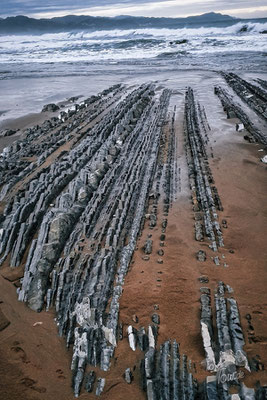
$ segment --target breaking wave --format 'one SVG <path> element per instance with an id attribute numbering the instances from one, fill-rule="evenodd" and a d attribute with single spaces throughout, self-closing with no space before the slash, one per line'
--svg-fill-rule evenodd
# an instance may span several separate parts
<path id="1" fill-rule="evenodd" d="M 254 22 L 238 23 L 229 26 L 211 27 L 204 26 L 198 27 L 187 27 L 176 29 L 156 29 L 152 28 L 140 29 L 81 32 L 70 32 L 36 35 L 23 35 L 1 36 L 0 49 L 0 59 L 2 63 L 54 62 L 65 62 L 114 60 L 152 58 L 156 57 L 171 58 L 191 54 L 200 54 L 221 52 L 248 51 L 254 51 L 267 52 L 267 35 L 263 34 L 267 32 L 267 23 Z"/>

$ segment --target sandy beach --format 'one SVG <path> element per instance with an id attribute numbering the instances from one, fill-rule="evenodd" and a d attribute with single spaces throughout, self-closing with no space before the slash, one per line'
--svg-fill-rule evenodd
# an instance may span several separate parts
<path id="1" fill-rule="evenodd" d="M 33 139 L 33 143 L 43 143 L 58 129 L 61 133 L 64 126 L 71 126 L 61 138 L 62 144 L 54 144 L 54 151 L 45 154 L 42 162 L 33 165 L 31 171 L 14 183 L 2 197 L 1 211 L 10 203 L 14 208 L 19 195 L 23 197 L 30 184 L 48 172 L 51 165 L 62 160 L 66 151 L 68 155 L 87 138 L 95 133 L 106 115 L 117 107 L 120 101 L 143 84 L 153 84 L 154 94 L 151 110 L 155 107 L 164 89 L 168 89 L 169 97 L 165 115 L 154 125 L 155 132 L 160 125 L 161 139 L 148 193 L 158 193 L 157 203 L 151 194 L 147 197 L 142 220 L 144 225 L 139 233 L 123 286 L 123 292 L 119 301 L 119 316 L 117 328 L 123 326 L 123 340 L 118 340 L 107 372 L 95 365 L 86 365 L 86 371 L 95 370 L 97 378 L 105 378 L 105 385 L 101 398 L 111 400 L 127 399 L 132 400 L 148 398 L 142 388 L 140 363 L 146 354 L 138 348 L 134 351 L 129 347 L 127 327 L 132 326 L 137 330 L 152 324 L 151 317 L 155 313 L 159 316 L 157 349 L 167 340 L 176 340 L 180 345 L 180 355 L 185 354 L 192 363 L 191 370 L 194 378 L 200 383 L 213 374 L 205 369 L 205 355 L 200 323 L 201 316 L 200 287 L 207 287 L 210 291 L 214 330 L 216 331 L 215 305 L 213 296 L 220 281 L 232 288 L 231 294 L 237 302 L 245 344 L 243 349 L 249 361 L 257 359 L 261 365 L 267 365 L 266 239 L 267 231 L 266 175 L 267 167 L 261 160 L 267 153 L 266 144 L 259 142 L 249 143 L 244 137 L 253 135 L 245 129 L 236 132 L 236 124 L 243 122 L 236 116 L 228 119 L 219 98 L 214 92 L 215 86 L 226 90 L 235 104 L 239 105 L 266 141 L 266 120 L 241 99 L 218 71 L 199 69 L 178 69 L 172 64 L 163 66 L 119 66 L 106 66 L 97 72 L 88 70 L 88 76 L 47 78 L 32 78 L 0 81 L 0 88 L 11 97 L 0 100 L 0 110 L 7 110 L 0 117 L 0 130 L 17 129 L 16 135 L 0 138 L 0 151 L 26 137 L 26 129 L 42 124 L 70 106 L 67 100 L 72 96 L 82 96 L 77 103 L 114 85 L 121 84 L 123 88 L 101 98 L 98 103 L 79 110 L 59 126 L 52 126 L 43 134 Z M 34 229 L 18 264 L 13 266 L 11 260 L 15 250 L 9 251 L 0 269 L 0 370 L 1 378 L 0 389 L 3 399 L 48 400 L 52 399 L 65 400 L 73 399 L 71 362 L 73 354 L 73 343 L 66 349 L 66 335 L 58 336 L 61 322 L 56 320 L 60 313 L 55 311 L 55 302 L 46 312 L 47 292 L 42 311 L 38 314 L 27 306 L 31 301 L 30 294 L 25 302 L 18 301 L 17 288 L 23 287 L 31 243 L 40 236 L 41 217 Z M 194 192 L 190 184 L 185 119 L 185 97 L 189 86 L 193 90 L 199 121 L 200 136 L 205 144 L 205 165 L 208 165 L 223 208 L 217 211 L 224 244 L 215 251 L 210 248 L 211 242 L 207 235 L 200 241 L 195 240 L 195 226 L 197 209 L 194 205 Z M 73 247 L 67 248 L 67 237 L 60 253 L 63 260 L 74 251 L 81 256 L 92 255 L 91 244 L 99 240 L 81 233 Z M 241 367 L 245 377 L 240 381 L 250 388 L 256 388 L 257 381 L 262 386 L 267 385 L 267 375 L 263 367 L 249 372 Z M 267 80 L 266 73 L 254 71 L 244 72 L 237 71 L 238 76 L 258 87 L 257 79 Z M 40 113 L 43 106 L 49 103 L 59 103 L 62 108 L 55 112 Z M 51 201 L 46 213 L 59 205 L 57 198 L 71 187 L 66 185 Z M 94 393 L 86 393 L 83 380 L 79 399 L 98 398 Z M 169 167 L 171 172 L 170 184 L 170 198 L 167 197 L 165 175 Z M 88 226 L 85 213 L 75 221 L 74 227 Z M 147 256 L 143 249 L 148 238 L 153 241 L 152 252 Z M 125 383 L 124 374 L 127 368 L 131 369 L 133 379 L 131 384 Z M 97 220 L 90 220 L 100 232 L 103 222 L 100 215 Z M 32 146 L 31 161 L 36 163 L 40 154 Z M 200 249 L 206 253 L 206 261 L 200 262 L 196 256 Z M 154 213 L 156 203 L 156 223 L 151 227 L 149 216 Z M 133 202 L 131 210 L 134 216 L 138 214 L 138 208 Z M 106 314 L 113 297 L 110 289 Z M 238 393 L 239 386 L 231 386 L 231 393 Z M 62 272 L 61 265 L 54 263 L 56 270 Z M 129 220 L 124 229 L 129 232 L 131 225 Z M 126 233 L 122 247 L 130 240 Z M 114 276 L 119 277 L 119 267 L 115 268 Z M 74 283 L 77 277 L 74 273 L 69 280 Z M 105 234 L 99 244 L 104 248 Z M 156 178 L 162 166 L 162 178 Z M 153 122 L 159 110 L 150 117 Z M 51 280 L 51 268 L 48 287 L 52 287 Z M 13 99 L 18 90 L 15 107 Z M 153 151 L 147 162 L 152 162 Z M 20 159 L 27 160 L 26 152 Z M 5 212 L 5 218 L 14 214 Z M 219 266 L 214 262 L 218 256 Z M 110 288 L 116 285 L 116 278 Z M 74 269 L 79 263 L 78 257 Z"/>

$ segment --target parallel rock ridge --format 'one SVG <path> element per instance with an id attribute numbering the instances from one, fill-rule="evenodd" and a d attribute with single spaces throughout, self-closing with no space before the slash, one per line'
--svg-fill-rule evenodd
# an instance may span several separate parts
<path id="1" fill-rule="evenodd" d="M 249 82 L 248 82 L 237 75 L 233 73 L 228 73 L 222 72 L 222 76 L 224 77 L 226 81 L 233 89 L 243 101 L 247 103 L 259 116 L 266 120 L 267 120 L 267 93 L 264 89 Z"/>
<path id="2" fill-rule="evenodd" d="M 89 134 L 89 127 L 84 133 L 83 127 L 87 125 L 107 108 L 117 100 L 117 94 L 121 92 L 121 85 L 115 85 L 97 96 L 93 96 L 70 108 L 64 113 L 65 117 L 63 119 L 60 117 L 63 112 L 60 113 L 59 118 L 53 117 L 45 122 L 40 126 L 38 125 L 32 128 L 27 129 L 23 139 L 16 140 L 14 143 L 4 149 L 0 164 L 0 180 L 2 187 L 0 195 L 0 200 L 4 199 L 14 185 L 25 177 L 33 172 L 35 168 L 43 164 L 47 157 L 69 141 L 74 144 L 85 134 Z M 40 174 L 35 177 L 38 179 Z M 48 166 L 47 172 L 50 170 Z"/>
<path id="3" fill-rule="evenodd" d="M 78 397 L 87 363 L 99 367 L 103 370 L 107 371 L 116 346 L 118 325 L 119 302 L 124 281 L 144 216 L 148 198 L 155 172 L 161 136 L 161 126 L 165 118 L 170 94 L 169 90 L 161 90 L 159 98 L 155 96 L 154 87 L 150 85 L 143 85 L 130 93 L 104 116 L 101 121 L 85 133 L 79 142 L 45 169 L 33 177 L 16 198 L 12 198 L 5 208 L 2 233 L 1 250 L 3 263 L 10 252 L 12 267 L 19 265 L 30 243 L 22 286 L 18 291 L 19 300 L 26 302 L 34 311 L 41 311 L 46 303 L 47 310 L 55 304 L 60 335 L 66 335 L 67 346 L 73 344 L 73 355 L 72 364 L 74 393 Z M 104 382 L 99 380 L 97 390 L 100 395 L 104 386 Z M 32 240 L 33 233 L 37 231 L 37 236 Z"/>
<path id="4" fill-rule="evenodd" d="M 185 142 L 188 166 L 190 187 L 192 192 L 193 211 L 197 214 L 195 226 L 195 232 L 196 240 L 201 241 L 204 239 L 204 233 L 210 241 L 210 246 L 215 252 L 220 247 L 224 247 L 223 237 L 218 219 L 218 215 L 217 210 L 223 210 L 221 203 L 216 187 L 211 186 L 214 182 L 209 165 L 205 145 L 205 141 L 202 134 L 199 121 L 199 112 L 196 106 L 193 90 L 189 88 L 186 94 L 185 115 L 185 124 L 184 124 L 186 143 Z"/>
<path id="5" fill-rule="evenodd" d="M 253 143 L 254 142 L 258 142 L 264 144 L 262 145 L 267 145 L 267 137 L 265 133 L 259 130 L 251 120 L 240 106 L 236 104 L 231 95 L 224 89 L 219 86 L 215 86 L 214 91 L 219 98 L 221 102 L 225 112 L 227 113 L 227 118 L 238 118 L 243 124 L 245 128 L 251 136 L 249 137 L 249 141 Z"/>
<path id="6" fill-rule="evenodd" d="M 145 353 L 140 365 L 141 383 L 148 400 L 173 400 L 177 399 L 206 400 L 220 400 L 237 399 L 241 400 L 254 399 L 262 399 L 267 393 L 267 387 L 259 387 L 255 390 L 247 388 L 239 379 L 240 373 L 240 367 L 244 367 L 250 372 L 247 356 L 243 348 L 245 342 L 236 301 L 233 296 L 227 297 L 233 292 L 232 288 L 219 281 L 215 296 L 217 334 L 215 336 L 212 320 L 210 289 L 202 288 L 205 293 L 201 295 L 201 328 L 203 340 L 203 345 L 206 355 L 206 368 L 212 375 L 208 376 L 205 381 L 199 381 L 194 378 L 194 367 L 185 354 L 180 356 L 179 345 L 176 341 L 166 341 L 157 349 L 155 343 L 157 333 L 154 326 L 149 326 L 147 332 L 143 326 L 139 330 L 129 327 L 132 336 L 129 340 L 129 344 L 132 350 L 136 350 L 137 346 Z M 234 385 L 238 389 L 238 393 L 232 398 L 231 389 Z"/>
<path id="7" fill-rule="evenodd" d="M 10 197 L 10 186 L 23 178 L 29 172 L 23 169 L 23 175 L 17 175 L 17 169 L 25 155 L 31 153 L 31 146 L 27 147 L 28 139 L 28 134 L 26 137 L 26 142 L 22 139 L 23 146 L 20 151 L 14 151 L 8 159 L 4 158 L 3 164 L 15 162 L 15 167 L 11 171 L 14 177 L 15 181 L 11 181 L 2 188 L 3 195 L 6 201 L 6 205 L 2 216 L 0 252 L 2 256 L 0 260 L 0 265 L 4 262 L 10 252 L 11 254 L 10 266 L 13 267 L 20 265 L 24 254 L 36 230 L 45 216 L 46 212 L 53 207 L 54 203 L 66 186 L 74 183 L 73 179 L 80 173 L 82 168 L 86 166 L 94 154 L 101 145 L 102 134 L 105 135 L 105 124 L 112 118 L 113 110 L 103 118 L 100 124 L 95 127 L 93 131 L 87 126 L 91 119 L 90 110 L 86 111 L 82 108 L 79 117 L 74 119 L 72 123 L 62 129 L 64 137 L 64 142 L 70 139 L 65 129 L 74 132 L 81 122 L 85 121 L 85 131 L 81 130 L 75 140 L 69 142 L 73 146 L 68 153 L 62 151 L 58 157 L 47 166 L 42 165 L 48 154 L 41 154 L 42 160 L 33 165 L 34 171 L 25 182 L 23 187 L 14 195 Z M 33 134 L 31 138 L 35 150 L 40 152 L 40 144 L 34 140 L 36 133 L 36 128 L 32 128 Z M 52 146 L 48 152 L 53 153 L 62 144 L 60 140 L 56 144 L 55 148 Z M 62 198 L 60 206 L 64 207 L 63 203 L 68 201 L 69 195 L 67 194 Z M 109 99 L 104 101 L 105 107 L 112 101 Z M 78 142 L 84 134 L 86 138 Z M 5 198 L 7 185 L 9 192 Z M 17 148 L 16 142 L 11 148 Z M 74 147 L 76 140 L 78 144 Z M 47 132 L 45 129 L 43 135 Z"/>
<path id="8" fill-rule="evenodd" d="M 232 297 L 229 298 L 225 297 L 225 285 L 220 281 L 215 296 L 216 324 L 217 328 L 217 335 L 215 336 L 212 321 L 211 298 L 209 292 L 201 295 L 201 326 L 203 342 L 206 355 L 206 364 L 207 370 L 214 372 L 219 370 L 227 360 L 227 368 L 235 370 L 235 366 L 241 366 L 250 371 L 247 357 L 243 347 L 245 344 L 244 336 L 242 330 L 236 300 Z M 217 336 L 218 343 L 217 344 L 215 338 Z"/>

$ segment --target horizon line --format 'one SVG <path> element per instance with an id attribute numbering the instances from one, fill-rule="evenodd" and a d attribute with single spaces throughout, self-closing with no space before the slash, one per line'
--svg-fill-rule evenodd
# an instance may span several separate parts
<path id="1" fill-rule="evenodd" d="M 166 17 L 150 16 L 141 15 L 139 16 L 127 14 L 119 14 L 115 16 L 103 16 L 99 15 L 81 14 L 69 13 L 71 14 L 65 14 L 61 16 L 41 17 L 36 17 L 24 14 L 10 15 L 5 16 L 0 18 L 1 19 L 13 18 L 20 17 L 24 17 L 34 19 L 39 19 L 37 20 L 43 19 L 62 18 L 70 16 L 75 17 L 75 16 L 80 17 L 104 18 L 115 19 L 113 18 L 124 17 L 138 18 L 157 19 L 186 19 L 192 17 L 196 17 L 213 14 L 218 15 L 225 16 L 234 19 L 266 19 L 267 17 L 242 18 L 227 14 L 223 14 L 219 12 L 210 11 L 205 13 L 199 14 L 195 14 L 189 15 L 185 17 L 184 16 L 180 17 L 174 17 L 170 16 Z"/>

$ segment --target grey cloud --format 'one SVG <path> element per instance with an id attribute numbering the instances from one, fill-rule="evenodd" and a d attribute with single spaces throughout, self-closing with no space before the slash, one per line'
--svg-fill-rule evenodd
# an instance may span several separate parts
<path id="1" fill-rule="evenodd" d="M 133 0 L 100 0 L 102 1 L 94 0 L 57 0 L 55 3 L 55 0 L 7 0 L 0 0 L 1 6 L 0 13 L 8 15 L 18 15 L 20 12 L 26 15 L 35 13 L 57 10 L 72 10 L 88 8 L 100 6 L 111 6 L 118 3 L 125 4 L 125 5 L 130 4 L 143 3 L 143 0 L 140 1 L 136 0 L 133 3 Z M 153 2 L 153 0 L 150 0 L 146 3 Z"/>
<path id="2" fill-rule="evenodd" d="M 90 9 L 94 7 L 112 8 L 114 6 L 118 6 L 119 4 L 123 7 L 129 6 L 129 14 L 136 15 L 155 16 L 176 16 L 188 14 L 194 15 L 212 11 L 229 10 L 234 9 L 267 6 L 267 0 L 255 0 L 252 4 L 251 0 L 239 0 L 205 1 L 201 2 L 197 1 L 194 5 L 194 0 L 188 2 L 184 2 L 183 6 L 176 6 L 164 7 L 164 3 L 169 0 L 156 0 L 157 3 L 162 3 L 163 6 L 162 11 L 158 8 L 151 8 L 146 12 L 144 7 L 146 4 L 151 5 L 156 1 L 154 0 L 56 0 L 1 0 L 0 14 L 2 17 L 10 15 L 28 15 L 32 16 L 44 13 L 49 13 L 52 17 L 54 12 L 62 11 L 64 15 L 75 13 L 80 10 L 87 10 L 87 14 L 90 13 Z M 131 6 L 135 6 L 135 12 L 131 13 Z M 140 11 L 136 11 L 136 7 L 140 6 Z"/>

